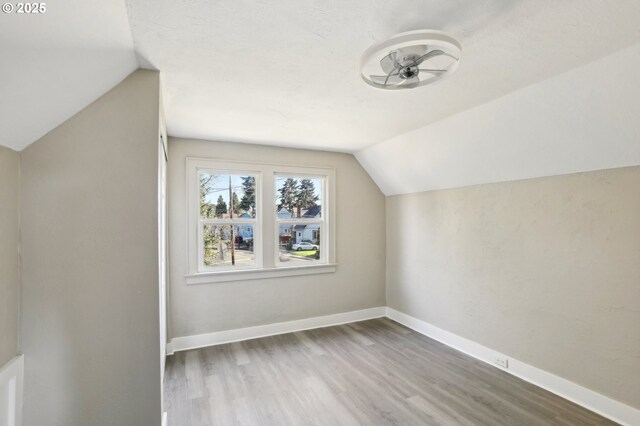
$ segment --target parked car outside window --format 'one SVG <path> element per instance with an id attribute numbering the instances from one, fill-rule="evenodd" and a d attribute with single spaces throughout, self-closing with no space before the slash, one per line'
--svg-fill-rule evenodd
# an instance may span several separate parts
<path id="1" fill-rule="evenodd" d="M 318 250 L 318 246 L 308 242 L 300 242 L 302 243 L 297 243 L 292 245 L 292 249 L 297 251 L 308 250 Z"/>

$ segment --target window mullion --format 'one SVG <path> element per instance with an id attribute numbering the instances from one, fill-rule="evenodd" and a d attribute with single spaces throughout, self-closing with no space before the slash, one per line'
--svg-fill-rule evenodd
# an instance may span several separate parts
<path id="1" fill-rule="evenodd" d="M 334 212 L 334 183 L 335 171 L 329 168 L 300 167 L 270 164 L 256 164 L 188 158 L 187 166 L 189 182 L 189 209 L 194 208 L 189 220 L 189 241 L 196 237 L 196 244 L 190 243 L 189 270 L 195 272 L 211 272 L 235 270 L 238 264 L 229 268 L 227 256 L 230 241 L 228 227 L 233 226 L 235 230 L 234 236 L 245 236 L 245 241 L 254 240 L 249 245 L 238 243 L 234 246 L 237 256 L 239 248 L 247 255 L 253 245 L 254 268 L 272 269 L 278 266 L 310 266 L 333 261 L 335 223 L 330 215 Z M 207 211 L 214 215 L 213 206 L 220 193 L 229 206 L 230 191 L 227 196 L 219 189 L 231 184 L 241 199 L 243 193 L 239 177 L 251 176 L 255 178 L 255 217 L 211 218 L 202 218 L 199 201 L 200 175 L 205 179 L 214 178 L 206 182 L 207 198 Z M 311 180 L 315 186 L 310 193 L 319 196 L 318 206 L 322 206 L 321 210 L 308 208 L 304 212 L 310 217 L 288 218 L 291 214 L 279 216 L 277 212 L 278 194 L 277 190 L 283 177 L 301 180 Z M 294 254 L 280 245 L 280 235 L 281 226 L 287 230 L 282 235 L 290 235 L 297 242 L 309 242 L 320 247 L 320 259 L 311 258 L 309 253 Z M 286 263 L 282 261 L 281 251 L 286 255 L 291 253 L 291 260 Z M 244 256 L 245 268 L 250 265 L 250 260 Z M 288 207 L 292 214 L 296 215 L 296 207 Z"/>

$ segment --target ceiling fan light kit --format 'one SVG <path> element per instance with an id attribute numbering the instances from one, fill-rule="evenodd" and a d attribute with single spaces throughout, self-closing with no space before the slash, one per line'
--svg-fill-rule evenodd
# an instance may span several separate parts
<path id="1" fill-rule="evenodd" d="M 366 50 L 362 57 L 360 70 L 363 80 L 369 85 L 379 89 L 396 90 L 411 89 L 440 81 L 448 77 L 457 69 L 461 54 L 461 45 L 457 40 L 444 32 L 433 30 L 418 30 L 398 34 L 387 40 L 377 43 Z"/>

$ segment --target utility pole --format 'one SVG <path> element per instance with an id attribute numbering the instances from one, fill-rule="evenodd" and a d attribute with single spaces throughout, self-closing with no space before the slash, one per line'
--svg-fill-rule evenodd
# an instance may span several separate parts
<path id="1" fill-rule="evenodd" d="M 232 265 L 235 265 L 235 233 L 234 226 L 235 225 L 231 224 L 231 261 Z M 234 209 L 232 192 L 231 175 L 229 175 L 229 199 L 230 201 L 229 218 L 233 220 L 233 209 Z"/>

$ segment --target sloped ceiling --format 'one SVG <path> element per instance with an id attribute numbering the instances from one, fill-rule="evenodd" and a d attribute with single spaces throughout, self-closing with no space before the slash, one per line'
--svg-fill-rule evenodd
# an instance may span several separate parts
<path id="1" fill-rule="evenodd" d="M 355 154 L 359 161 L 386 195 L 393 195 L 587 171 L 636 165 L 640 165 L 640 85 L 636 81 L 640 67 L 640 43 L 611 55 L 465 111 L 366 148 Z"/>
<path id="2" fill-rule="evenodd" d="M 521 0 L 323 0 L 248 1 L 244 0 L 196 0 L 188 2 L 169 0 L 126 0 L 135 46 L 141 57 L 162 71 L 168 133 L 177 136 L 281 145 L 353 152 L 475 106 L 592 61 L 640 41 L 640 3 L 636 0 Z M 423 28 L 444 30 L 459 38 L 463 47 L 463 57 L 457 74 L 442 83 L 412 91 L 390 92 L 372 88 L 363 83 L 359 75 L 359 62 L 362 52 L 372 44 L 399 32 Z"/>
<path id="3" fill-rule="evenodd" d="M 603 1 L 599 0 L 364 0 L 342 1 L 284 0 L 273 2 L 258 0 L 195 0 L 188 2 L 168 0 L 69 0 L 49 4 L 44 15 L 0 14 L 0 144 L 19 150 L 30 144 L 110 89 L 138 66 L 161 70 L 168 133 L 175 136 L 354 152 L 387 193 L 397 193 L 389 170 L 381 166 L 393 146 L 416 162 L 439 155 L 441 163 L 430 172 L 447 174 L 460 169 L 457 152 L 492 154 L 475 150 L 478 138 L 493 139 L 500 130 L 477 127 L 485 133 L 464 139 L 453 151 L 433 151 L 425 143 L 433 139 L 436 130 L 448 126 L 451 136 L 467 124 L 462 114 L 498 102 L 490 111 L 507 114 L 517 103 L 502 111 L 500 99 L 520 91 L 553 90 L 544 81 L 640 43 L 640 3 L 636 0 Z M 460 40 L 464 50 L 459 72 L 442 83 L 409 91 L 388 92 L 371 88 L 361 81 L 358 68 L 360 56 L 367 47 L 398 32 L 427 28 L 445 30 Z M 561 101 L 591 88 L 590 76 L 580 78 L 580 86 L 563 85 L 557 90 Z M 490 162 L 498 179 L 518 178 L 499 170 L 510 170 L 513 158 Z M 612 152 L 599 150 L 587 164 L 605 167 L 614 157 Z M 516 152 L 533 152 L 537 147 L 534 136 L 517 141 Z M 544 108 L 545 96 L 536 97 L 537 106 L 522 110 L 535 116 Z M 487 180 L 486 176 L 469 172 L 462 181 L 471 184 Z M 419 188 L 435 189 L 452 184 L 443 182 Z M 609 69 L 603 67 L 598 78 L 607 81 Z M 579 167 L 569 160 L 562 171 Z M 421 176 L 417 168 L 403 172 Z M 621 125 L 634 127 L 632 118 Z M 550 172 L 533 164 L 538 173 Z M 625 67 L 624 61 L 610 66 Z"/>
<path id="4" fill-rule="evenodd" d="M 72 116 L 115 85 L 139 66 L 135 56 L 124 0 L 66 0 L 46 3 L 47 7 L 45 14 L 35 15 L 0 13 L 0 130 L 0 144 L 16 150 L 21 150 Z"/>

